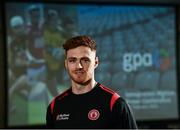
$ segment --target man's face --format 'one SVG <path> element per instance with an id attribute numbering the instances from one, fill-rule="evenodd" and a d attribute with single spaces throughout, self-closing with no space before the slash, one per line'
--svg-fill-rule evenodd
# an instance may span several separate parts
<path id="1" fill-rule="evenodd" d="M 87 83 L 93 79 L 94 79 L 94 71 L 95 69 L 98 65 L 98 58 L 96 56 L 96 51 L 92 51 L 90 48 L 83 46 L 79 46 L 79 47 L 72 49 L 68 50 L 66 55 L 65 66 L 69 74 L 69 75 L 73 82 L 77 83 L 82 85 Z"/>

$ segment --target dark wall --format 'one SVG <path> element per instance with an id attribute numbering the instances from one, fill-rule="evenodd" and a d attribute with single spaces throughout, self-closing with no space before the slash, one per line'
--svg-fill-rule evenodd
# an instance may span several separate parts
<path id="1" fill-rule="evenodd" d="M 4 128 L 5 126 L 5 103 L 6 105 L 5 100 L 5 60 L 4 45 L 5 45 L 2 39 L 3 39 L 2 26 L 2 11 L 3 7 L 1 1 L 0 3 L 0 128 Z"/>
<path id="2" fill-rule="evenodd" d="M 5 103 L 5 88 L 4 90 L 5 83 L 4 85 L 5 81 L 5 77 L 4 73 L 5 75 L 4 70 L 4 55 L 2 54 L 0 54 L 0 128 L 3 128 L 4 127 L 5 115 L 4 116 L 5 112 L 5 107 L 4 109 Z M 3 44 L 1 40 L 0 42 L 0 52 L 4 51 L 3 50 Z M 1 38 L 2 34 L 2 32 L 0 35 Z"/>
<path id="3" fill-rule="evenodd" d="M 4 109 L 4 105 L 1 104 L 5 104 L 5 100 L 4 102 L 5 98 L 5 93 L 4 86 L 4 82 L 5 78 L 4 80 L 5 76 L 4 78 L 3 65 L 3 55 L 0 55 L 0 128 L 3 128 L 4 126 L 4 117 L 5 119 L 4 112 L 5 114 Z M 0 45 L 0 52 L 2 49 L 2 42 Z"/>

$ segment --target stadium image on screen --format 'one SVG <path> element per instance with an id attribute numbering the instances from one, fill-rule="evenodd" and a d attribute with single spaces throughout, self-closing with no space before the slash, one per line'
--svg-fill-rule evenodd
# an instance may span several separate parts
<path id="1" fill-rule="evenodd" d="M 89 35 L 95 39 L 97 43 L 97 55 L 100 61 L 99 67 L 96 70 L 95 79 L 99 82 L 118 92 L 121 96 L 125 98 L 132 108 L 137 121 L 146 120 L 178 119 L 178 110 L 176 64 L 176 23 L 175 19 L 176 15 L 175 10 L 172 6 L 122 5 L 118 4 L 114 5 L 98 4 L 72 4 L 68 3 L 64 4 L 58 3 L 22 3 L 8 2 L 5 7 L 6 11 L 6 42 L 8 61 L 8 126 L 19 126 L 28 125 L 45 124 L 46 110 L 47 106 L 54 96 L 61 93 L 69 87 L 69 79 L 64 67 L 64 52 L 61 46 L 65 40 L 73 36 L 80 35 Z"/>

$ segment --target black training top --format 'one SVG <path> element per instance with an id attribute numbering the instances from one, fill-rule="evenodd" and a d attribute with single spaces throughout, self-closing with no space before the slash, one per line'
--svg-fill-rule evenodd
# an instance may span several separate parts
<path id="1" fill-rule="evenodd" d="M 136 123 L 131 112 L 129 107 L 125 100 L 116 93 L 103 85 L 98 83 L 91 91 L 84 94 L 77 95 L 72 93 L 72 89 L 71 88 L 66 91 L 53 99 L 51 103 L 49 105 L 47 111 L 46 120 L 46 124 L 48 128 L 110 128 L 135 129 L 137 128 Z"/>

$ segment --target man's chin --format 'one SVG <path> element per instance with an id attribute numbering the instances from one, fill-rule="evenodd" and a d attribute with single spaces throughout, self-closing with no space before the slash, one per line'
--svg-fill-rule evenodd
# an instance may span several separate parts
<path id="1" fill-rule="evenodd" d="M 75 83 L 76 81 L 76 83 L 81 85 L 85 85 L 89 84 L 91 80 L 74 80 Z"/>

